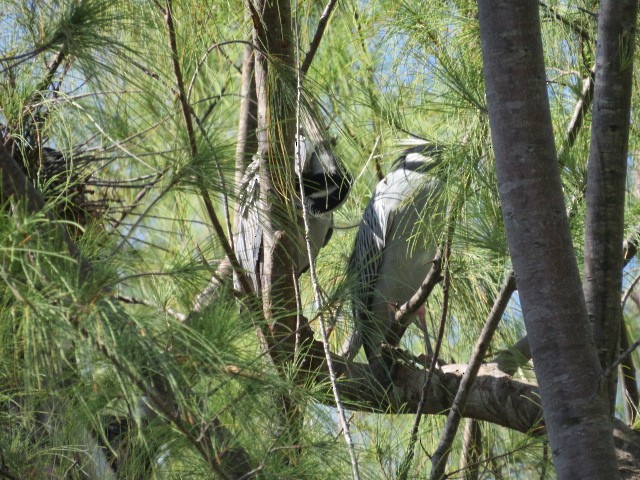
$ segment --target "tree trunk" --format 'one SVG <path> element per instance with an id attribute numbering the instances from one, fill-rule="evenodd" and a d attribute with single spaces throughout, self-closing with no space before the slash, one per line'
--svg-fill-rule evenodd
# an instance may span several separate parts
<path id="1" fill-rule="evenodd" d="M 259 181 L 263 224 L 263 258 L 261 276 L 263 307 L 266 320 L 272 324 L 272 333 L 276 344 L 289 344 L 290 348 L 282 345 L 273 352 L 276 356 L 286 351 L 293 352 L 296 324 L 296 308 L 294 276 L 295 243 L 291 237 L 297 230 L 295 207 L 291 200 L 294 196 L 294 162 L 293 158 L 295 131 L 295 103 L 288 101 L 286 80 L 281 77 L 283 68 L 292 71 L 295 65 L 291 24 L 290 1 L 268 0 L 257 0 L 253 3 L 249 3 L 254 27 L 255 61 L 255 74 L 258 111 L 257 137 L 258 143 L 258 154 L 261 160 Z"/>
<path id="2" fill-rule="evenodd" d="M 589 318 L 593 327 L 594 337 L 602 369 L 606 369 L 617 356 L 622 318 L 621 300 L 623 259 L 624 211 L 628 144 L 633 72 L 634 39 L 638 0 L 603 0 L 598 18 L 598 37 L 596 53 L 596 77 L 594 94 L 586 202 L 585 267 L 584 292 Z M 616 379 L 615 373 L 608 381 L 608 387 L 611 413 L 615 407 Z"/>
<path id="3" fill-rule="evenodd" d="M 294 160 L 294 141 L 296 133 L 295 103 L 289 100 L 295 87 L 289 84 L 295 67 L 294 45 L 291 23 L 291 6 L 289 0 L 248 0 L 254 28 L 255 60 L 255 77 L 257 101 L 257 131 L 261 220 L 263 232 L 262 245 L 262 261 L 259 270 L 264 317 L 270 326 L 270 354 L 281 375 L 286 375 L 288 362 L 293 360 L 295 350 L 297 322 L 296 281 L 297 242 L 293 238 L 298 232 L 294 182 L 295 175 Z M 285 445 L 294 445 L 294 448 L 283 450 L 286 463 L 297 463 L 300 450 L 300 437 L 303 424 L 303 408 L 290 395 L 282 394 L 275 400 L 280 402 L 282 417 L 277 418 L 280 440 Z"/>
<path id="4" fill-rule="evenodd" d="M 547 92 L 538 7 L 538 1 L 514 2 L 507 0 L 479 0 L 479 18 L 488 108 L 504 222 L 540 392 L 543 410 L 557 474 L 559 479 L 618 478 L 611 423 L 605 393 L 599 386 L 601 371 L 589 323 L 566 213 L 555 147 Z"/>

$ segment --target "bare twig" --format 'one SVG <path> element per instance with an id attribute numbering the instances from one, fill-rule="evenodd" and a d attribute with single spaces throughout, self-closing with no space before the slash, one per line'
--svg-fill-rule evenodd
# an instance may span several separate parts
<path id="1" fill-rule="evenodd" d="M 165 169 L 157 174 L 156 173 L 156 178 L 152 181 L 146 184 L 135 197 L 131 205 L 124 209 L 121 213 L 120 217 L 112 226 L 113 229 L 117 229 L 123 222 L 126 217 L 139 205 L 139 203 L 147 194 L 160 180 L 169 169 Z M 133 231 L 130 228 L 129 232 Z"/>
<path id="2" fill-rule="evenodd" d="M 371 152 L 367 160 L 357 176 L 354 181 L 354 184 L 358 182 L 358 181 L 362 176 L 368 170 L 368 166 L 372 159 L 378 160 L 379 155 L 374 154 L 378 148 L 381 139 L 380 135 L 377 135 L 372 148 L 371 147 Z M 381 181 L 384 177 L 378 178 L 378 181 Z"/>
<path id="3" fill-rule="evenodd" d="M 234 251 L 232 229 L 231 224 L 230 211 L 228 199 L 228 192 L 225 178 L 222 171 L 218 157 L 214 155 L 213 160 L 220 180 L 220 184 L 222 191 L 222 200 L 226 226 L 229 243 L 231 250 Z M 201 133 L 211 148 L 213 147 L 205 129 L 195 112 L 191 108 L 191 113 L 195 120 Z"/>
<path id="4" fill-rule="evenodd" d="M 4 68 L 0 73 L 4 73 L 29 60 L 35 57 L 41 53 L 45 51 L 52 46 L 50 42 L 46 44 L 38 47 L 31 51 L 16 55 L 12 56 L 4 57 L 0 58 L 0 63 L 4 62 L 17 61 L 14 63 Z"/>
<path id="5" fill-rule="evenodd" d="M 178 312 L 176 312 L 172 309 L 167 307 L 160 307 L 155 305 L 151 302 L 137 298 L 120 295 L 116 295 L 114 298 L 124 303 L 135 305 L 141 305 L 149 307 L 163 313 L 166 313 L 180 322 L 184 322 L 186 315 Z"/>
<path id="6" fill-rule="evenodd" d="M 433 260 L 431 269 L 421 286 L 411 298 L 404 304 L 399 307 L 395 313 L 395 322 L 400 325 L 406 327 L 407 319 L 413 315 L 425 302 L 434 288 L 442 279 L 442 259 L 440 251 Z"/>
<path id="7" fill-rule="evenodd" d="M 338 0 L 329 0 L 322 13 L 313 39 L 311 43 L 302 65 L 300 68 L 300 74 L 303 76 L 307 74 L 318 48 L 328 23 L 329 18 Z"/>
<path id="8" fill-rule="evenodd" d="M 578 134 L 583 124 L 584 119 L 592 105 L 595 81 L 595 66 L 589 70 L 589 75 L 582 79 L 583 85 L 581 94 L 576 104 L 571 118 L 566 130 L 565 138 L 558 154 L 558 158 L 562 158 L 566 151 L 574 145 Z"/>
<path id="9" fill-rule="evenodd" d="M 174 72 L 176 79 L 178 88 L 179 98 L 186 127 L 192 155 L 195 156 L 197 153 L 197 144 L 191 116 L 191 110 L 188 102 L 188 98 L 185 91 L 185 87 L 179 59 L 173 11 L 172 7 L 171 0 L 166 0 L 166 8 L 164 11 L 164 15 L 168 30 L 169 42 Z"/>
<path id="10" fill-rule="evenodd" d="M 482 432 L 480 422 L 474 419 L 468 419 L 464 426 L 460 466 L 466 469 L 464 480 L 478 480 L 479 476 L 479 471 L 477 463 L 481 456 L 483 448 L 482 441 Z"/>
<path id="11" fill-rule="evenodd" d="M 640 337 L 630 346 L 616 358 L 608 368 L 603 372 L 602 377 L 609 378 L 616 368 L 621 364 L 623 360 L 627 357 L 636 349 L 640 346 Z"/>
<path id="12" fill-rule="evenodd" d="M 36 87 L 33 92 L 35 92 L 27 103 L 25 109 L 28 109 L 38 93 L 46 88 L 51 84 L 56 73 L 58 69 L 66 57 L 64 44 L 60 49 L 55 55 L 53 59 L 47 64 L 47 71 L 45 77 L 41 81 Z M 27 113 L 23 110 L 23 114 Z"/>

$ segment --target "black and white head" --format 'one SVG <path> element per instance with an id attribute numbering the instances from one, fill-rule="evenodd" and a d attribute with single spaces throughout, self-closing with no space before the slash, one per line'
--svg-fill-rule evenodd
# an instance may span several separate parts
<path id="1" fill-rule="evenodd" d="M 310 135 L 298 135 L 296 145 L 296 172 L 298 179 L 298 184 L 302 184 L 306 207 L 310 214 L 317 215 L 332 211 L 339 207 L 345 200 L 351 187 L 352 181 L 351 175 L 347 172 L 339 158 L 334 154 L 335 139 L 314 138 Z"/>
<path id="2" fill-rule="evenodd" d="M 437 145 L 429 142 L 421 141 L 414 141 L 410 140 L 403 143 L 409 143 L 410 147 L 405 149 L 399 157 L 393 163 L 394 169 L 401 169 L 413 171 L 417 171 L 424 173 L 430 170 L 438 164 L 441 159 L 443 149 Z"/>

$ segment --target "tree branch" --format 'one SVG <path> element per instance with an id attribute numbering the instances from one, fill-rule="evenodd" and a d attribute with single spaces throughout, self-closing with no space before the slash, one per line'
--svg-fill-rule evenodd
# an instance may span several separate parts
<path id="1" fill-rule="evenodd" d="M 450 269 L 449 260 L 451 249 L 451 240 L 452 236 L 451 231 L 444 249 L 444 261 L 446 262 L 443 283 L 443 304 L 435 348 L 431 360 L 430 365 L 428 370 L 425 369 L 420 398 L 416 412 L 408 447 L 407 452 L 399 467 L 398 479 L 402 480 L 406 480 L 415 452 L 415 445 L 418 439 L 418 431 L 422 416 L 425 403 L 432 381 L 434 372 L 438 363 L 438 359 L 444 336 L 444 330 L 448 317 L 450 286 Z M 426 338 L 424 342 L 429 342 Z M 440 254 L 435 256 L 438 258 Z"/>
<path id="2" fill-rule="evenodd" d="M 602 0 L 598 19 L 598 39 L 596 51 L 596 78 L 594 91 L 587 189 L 586 194 L 584 295 L 601 366 L 612 373 L 609 369 L 618 352 L 622 314 L 620 295 L 622 284 L 623 257 L 620 247 L 624 239 L 624 222 L 627 158 L 629 139 L 631 100 L 633 85 L 633 60 L 638 0 Z M 615 407 L 615 377 L 607 383 L 611 413 Z"/>
<path id="3" fill-rule="evenodd" d="M 584 120 L 592 105 L 595 81 L 595 66 L 589 70 L 589 75 L 583 79 L 583 85 L 580 97 L 576 103 L 572 116 L 567 127 L 564 141 L 558 154 L 560 162 L 566 151 L 574 145 Z"/>
<path id="4" fill-rule="evenodd" d="M 311 43 L 300 70 L 301 75 L 303 76 L 307 74 L 318 48 L 327 25 L 330 16 L 338 0 L 329 0 L 322 13 L 313 39 Z"/>

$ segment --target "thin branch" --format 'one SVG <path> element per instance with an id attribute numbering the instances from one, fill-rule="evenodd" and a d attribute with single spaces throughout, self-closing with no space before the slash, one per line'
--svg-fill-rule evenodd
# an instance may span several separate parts
<path id="1" fill-rule="evenodd" d="M 64 60 L 66 56 L 65 51 L 65 44 L 60 49 L 55 55 L 51 62 L 47 66 L 47 72 L 45 76 L 37 86 L 36 86 L 34 95 L 31 98 L 27 103 L 27 107 L 35 97 L 39 91 L 43 90 L 52 83 L 54 77 L 57 70 L 60 66 Z"/>
<path id="2" fill-rule="evenodd" d="M 468 419 L 465 425 L 463 433 L 461 458 L 460 461 L 461 468 L 466 469 L 465 476 L 465 480 L 479 480 L 479 470 L 476 464 L 479 460 L 482 454 L 483 449 L 481 423 L 473 419 Z"/>
<path id="3" fill-rule="evenodd" d="M 164 15 L 168 30 L 169 42 L 173 66 L 174 74 L 176 78 L 178 88 L 179 98 L 186 127 L 192 155 L 195 157 L 197 153 L 197 144 L 190 111 L 191 111 L 185 91 L 185 87 L 179 59 L 174 19 L 171 0 L 166 0 L 166 8 L 164 11 Z"/>
<path id="4" fill-rule="evenodd" d="M 118 228 L 123 222 L 126 217 L 138 206 L 140 202 L 146 195 L 160 180 L 168 170 L 168 168 L 156 174 L 156 179 L 144 186 L 137 194 L 134 198 L 130 206 L 126 207 L 121 213 L 120 217 L 113 226 L 114 229 Z M 134 226 L 137 226 L 138 222 L 134 222 Z M 129 232 L 133 231 L 129 228 Z M 147 208 L 147 213 L 149 210 Z"/>
<path id="5" fill-rule="evenodd" d="M 411 298 L 404 304 L 399 307 L 395 313 L 395 323 L 404 327 L 406 327 L 407 320 L 423 305 L 435 287 L 442 279 L 442 257 L 439 251 L 432 262 L 432 266 L 427 276 L 421 286 Z"/>
<path id="6" fill-rule="evenodd" d="M 222 191 L 222 200 L 228 239 L 231 250 L 232 252 L 234 250 L 233 241 L 232 229 L 231 225 L 230 212 L 226 182 L 220 163 L 217 156 L 213 154 L 213 160 L 220 180 L 220 184 Z M 205 129 L 200 120 L 193 110 L 191 108 L 191 114 L 195 120 L 201 133 L 207 142 L 210 148 L 214 148 Z"/>
<path id="7" fill-rule="evenodd" d="M 588 31 L 583 28 L 576 23 L 567 18 L 558 12 L 556 8 L 548 5 L 541 1 L 538 3 L 542 7 L 548 12 L 547 14 L 548 16 L 557 20 L 561 23 L 566 26 L 576 34 L 581 37 L 582 41 L 590 41 L 591 37 Z"/>
<path id="8" fill-rule="evenodd" d="M 22 54 L 0 58 L 0 63 L 10 61 L 19 60 L 21 61 L 13 65 L 7 67 L 3 70 L 0 73 L 4 73 L 8 70 L 13 68 L 21 63 L 34 57 L 48 49 L 53 44 L 48 43 L 39 47 L 38 47 L 31 51 Z"/>
<path id="9" fill-rule="evenodd" d="M 149 307 L 154 309 L 162 313 L 166 313 L 175 319 L 180 322 L 184 322 L 186 315 L 176 312 L 172 309 L 167 307 L 162 308 L 146 300 L 126 296 L 122 295 L 116 295 L 114 298 L 124 303 L 135 305 L 140 305 Z"/>
<path id="10" fill-rule="evenodd" d="M 313 256 L 309 220 L 309 213 L 306 205 L 305 188 L 300 188 L 301 200 L 306 246 L 308 256 L 310 276 L 313 288 L 315 302 L 319 311 L 319 320 L 322 337 L 323 348 L 335 403 L 344 437 L 349 453 L 353 479 L 360 480 L 358 464 L 350 431 L 350 426 L 347 420 L 343 404 L 341 400 L 337 384 L 337 375 L 332 360 L 326 323 L 322 311 L 322 298 Z M 303 160 L 300 153 L 301 139 L 300 109 L 302 98 L 302 79 L 303 71 L 297 72 L 296 130 L 296 144 L 295 159 L 298 165 L 299 172 L 303 172 Z M 296 9 L 295 22 L 295 34 L 296 44 L 299 40 L 298 21 L 297 10 Z M 299 56 L 299 45 L 296 45 L 296 52 Z M 309 57 L 308 54 L 305 63 Z"/>
<path id="11" fill-rule="evenodd" d="M 300 74 L 303 76 L 307 74 L 312 62 L 314 58 L 327 26 L 329 18 L 338 0 L 329 0 L 329 2 L 324 9 L 319 20 L 315 34 L 300 70 Z"/>
<path id="12" fill-rule="evenodd" d="M 467 401 L 469 390 L 476 377 L 490 343 L 511 297 L 516 288 L 515 275 L 509 275 L 499 293 L 477 341 L 466 370 L 457 391 L 446 421 L 439 444 L 432 458 L 431 480 L 442 480 L 445 476 L 445 470 L 448 456 L 457 432 L 460 420 Z"/>
<path id="13" fill-rule="evenodd" d="M 372 148 L 369 156 L 367 160 L 357 176 L 354 181 L 354 184 L 357 183 L 360 178 L 367 172 L 369 163 L 375 158 L 377 164 L 379 156 L 375 154 L 378 148 L 381 139 L 380 135 L 377 135 Z M 384 177 L 384 175 L 381 177 L 378 176 L 378 181 L 381 181 Z M 376 166 L 376 170 L 378 174 L 378 172 L 378 168 Z M 359 225 L 359 221 L 357 225 L 355 226 Z"/>
<path id="14" fill-rule="evenodd" d="M 133 234 L 142 222 L 146 216 L 165 195 L 176 185 L 175 178 L 160 192 L 156 198 L 154 198 L 144 211 L 138 217 L 132 226 L 123 237 L 119 244 L 114 248 L 113 254 L 117 253 L 124 245 L 128 243 Z M 130 210 L 123 212 L 121 219 L 118 223 L 119 225 L 124 217 L 130 213 L 130 212 L 136 205 L 134 204 Z M 144 189 L 137 195 L 141 198 L 146 194 L 148 190 Z"/>
<path id="15" fill-rule="evenodd" d="M 632 352 L 640 346 L 640 337 L 630 346 L 616 358 L 612 364 L 603 372 L 602 376 L 608 379 L 611 375 L 624 359 L 629 356 Z"/>
<path id="16" fill-rule="evenodd" d="M 595 66 L 589 70 L 589 75 L 583 79 L 583 85 L 580 97 L 576 103 L 572 116 L 566 130 L 565 138 L 558 154 L 558 158 L 561 159 L 567 150 L 571 148 L 575 144 L 578 134 L 582 127 L 584 119 L 592 106 L 595 83 Z"/>

